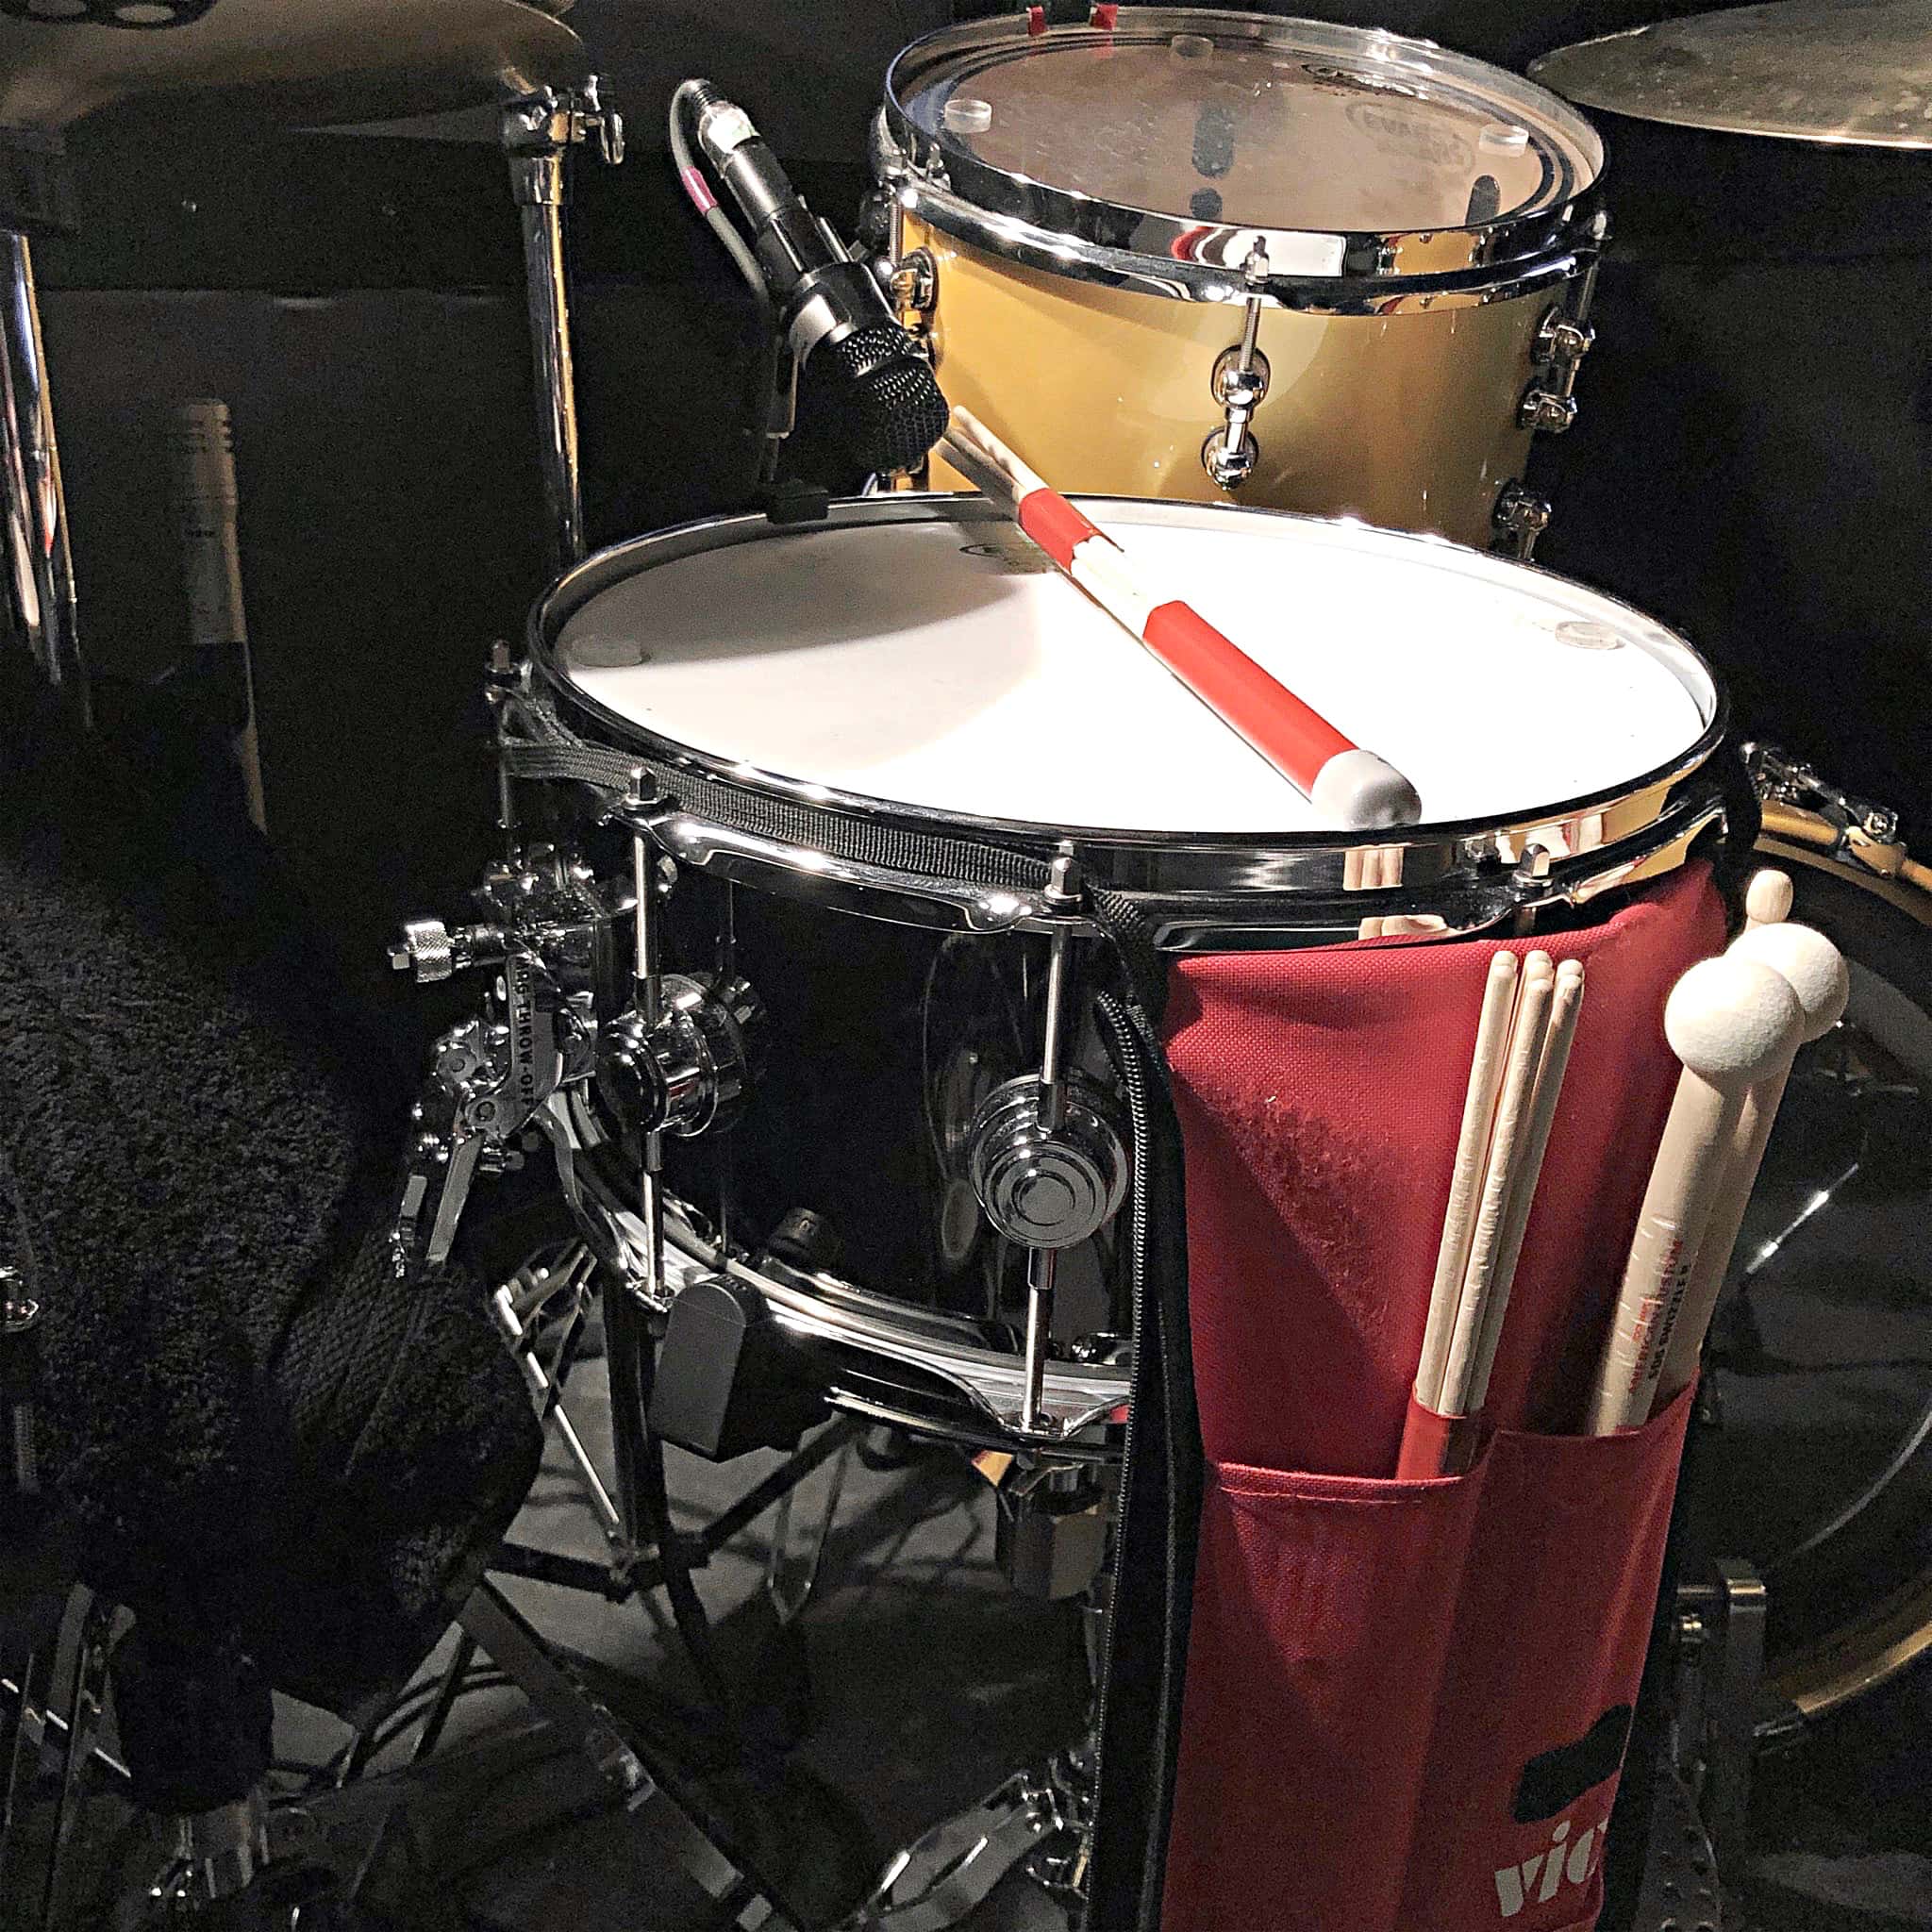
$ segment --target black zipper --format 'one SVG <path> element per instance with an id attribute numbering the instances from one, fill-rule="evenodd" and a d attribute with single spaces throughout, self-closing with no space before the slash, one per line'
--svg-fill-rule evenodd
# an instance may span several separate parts
<path id="1" fill-rule="evenodd" d="M 1112 1678 L 1120 1616 L 1127 1514 L 1134 1467 L 1135 1424 L 1138 1414 L 1142 1346 L 1148 1336 L 1146 1276 L 1152 1135 L 1142 1042 L 1125 1005 L 1113 995 L 1101 995 L 1095 1005 L 1108 1032 L 1110 1057 L 1125 1090 L 1133 1143 L 1133 1185 L 1130 1210 L 1130 1300 L 1132 1319 L 1129 1395 L 1115 1507 L 1115 1530 L 1107 1630 L 1095 1699 L 1092 1754 L 1094 1828 L 1098 1828 L 1103 1780 L 1103 1751 L 1108 1690 Z"/>

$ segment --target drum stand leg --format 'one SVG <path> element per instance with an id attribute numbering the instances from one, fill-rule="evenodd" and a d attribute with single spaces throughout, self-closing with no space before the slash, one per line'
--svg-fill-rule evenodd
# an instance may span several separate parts
<path id="1" fill-rule="evenodd" d="M 9 588 L 13 614 L 40 673 L 83 727 L 92 722 L 89 695 L 79 647 L 75 592 L 63 485 L 48 387 L 36 286 L 28 239 L 19 232 L 0 229 L 0 277 L 4 277 L 4 309 L 0 317 L 0 495 L 4 495 Z"/>
<path id="2" fill-rule="evenodd" d="M 86 1592 L 69 1674 L 67 1709 L 64 1720 L 53 1710 L 56 1633 L 50 1632 L 18 1667 L 17 1698 L 8 1741 L 4 1805 L 0 1811 L 0 1899 L 22 1901 L 20 1923 L 52 1929 L 58 1923 L 69 1849 L 83 1801 L 85 1778 L 97 1760 L 120 1775 L 125 1769 L 99 1749 L 98 1738 L 106 1696 L 108 1649 L 115 1613 L 111 1602 Z M 39 1916 L 29 1920 L 25 1902 L 36 1894 L 22 1868 L 26 1813 L 52 1750 L 57 1744 L 58 1786 L 38 1886 Z"/>
<path id="3" fill-rule="evenodd" d="M 712 1923 L 746 1932 L 792 1932 L 793 1923 L 772 1895 L 697 1824 L 691 1808 L 658 1781 L 622 1734 L 610 1711 L 591 1696 L 502 1593 L 487 1581 L 471 1595 L 458 1619 L 467 1639 L 518 1684 L 538 1714 L 580 1749 L 634 1816 L 648 1820 L 652 1829 L 718 1908 Z"/>
<path id="4" fill-rule="evenodd" d="M 602 106 L 593 75 L 580 94 L 540 90 L 505 109 L 501 134 L 521 218 L 536 391 L 537 425 L 545 509 L 547 561 L 551 575 L 558 574 L 585 555 L 563 219 L 568 194 L 566 161 L 571 147 L 595 136 L 603 159 L 616 165 L 625 154 L 622 119 Z"/>

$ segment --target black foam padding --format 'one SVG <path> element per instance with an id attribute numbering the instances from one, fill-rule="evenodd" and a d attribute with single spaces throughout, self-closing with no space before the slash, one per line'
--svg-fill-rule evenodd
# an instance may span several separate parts
<path id="1" fill-rule="evenodd" d="M 821 347 L 806 362 L 803 380 L 829 428 L 852 461 L 872 472 L 895 473 L 917 468 L 946 431 L 950 413 L 928 362 L 905 330 L 894 325 L 860 328 Z"/>
<path id="2" fill-rule="evenodd" d="M 116 1646 L 110 1660 L 118 1737 L 136 1804 L 151 1811 L 179 1815 L 205 1812 L 243 1798 L 266 1776 L 272 1758 L 274 1707 L 269 1684 L 258 1664 L 242 1649 L 232 1631 L 204 1641 L 198 1632 L 175 1630 L 152 1614 L 139 1620 Z"/>
<path id="3" fill-rule="evenodd" d="M 531 1482 L 541 1447 L 523 1385 L 489 1323 L 482 1283 L 459 1267 L 408 1284 L 392 1277 L 385 1248 L 405 1091 L 340 989 L 324 941 L 219 774 L 219 754 L 133 758 L 66 730 L 17 689 L 0 693 L 0 1221 L 43 1317 L 41 1334 L 49 1474 L 84 1556 L 85 1579 L 159 1628 L 252 1655 L 274 1684 L 346 1716 L 419 1662 L 480 1570 Z"/>

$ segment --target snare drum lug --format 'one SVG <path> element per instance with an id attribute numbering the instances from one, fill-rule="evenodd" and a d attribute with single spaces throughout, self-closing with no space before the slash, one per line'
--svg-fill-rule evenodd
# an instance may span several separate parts
<path id="1" fill-rule="evenodd" d="M 1104 1094 L 1080 1075 L 1066 1084 L 1058 1125 L 1049 1131 L 1041 1122 L 1043 1083 L 1036 1075 L 1023 1075 L 1001 1086 L 982 1106 L 972 1130 L 968 1174 L 991 1223 L 1004 1237 L 1033 1249 L 1060 1249 L 1091 1239 L 1118 1209 L 1126 1190 L 1127 1167 L 1123 1141 Z"/>
<path id="2" fill-rule="evenodd" d="M 599 1031 L 595 1058 L 597 1089 L 611 1110 L 625 1124 L 641 1133 L 691 1138 L 728 1126 L 741 1111 L 761 1063 L 766 1009 L 747 982 L 738 977 L 717 984 L 708 977 L 667 974 L 658 979 L 658 1011 L 654 1019 L 636 1008 L 606 1024 Z"/>
<path id="3" fill-rule="evenodd" d="M 1501 547 L 1523 561 L 1531 560 L 1537 541 L 1549 525 L 1553 512 L 1548 499 L 1513 481 L 1501 491 L 1492 517 L 1493 525 L 1505 541 Z"/>

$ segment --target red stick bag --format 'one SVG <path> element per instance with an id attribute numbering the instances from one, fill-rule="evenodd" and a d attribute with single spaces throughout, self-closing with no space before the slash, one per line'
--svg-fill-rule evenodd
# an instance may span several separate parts
<path id="1" fill-rule="evenodd" d="M 1173 1932 L 1394 1932 L 1417 1801 L 1480 1488 L 1480 1475 L 1414 1482 L 1290 1474 L 1223 1463 L 1211 1469 L 1202 1523 L 1175 1805 L 1169 1843 L 1162 1924 Z"/>
<path id="2" fill-rule="evenodd" d="M 1606 1438 L 1551 1437 L 1504 1430 L 1491 1442 L 1416 1816 L 1399 1926 L 1439 1932 L 1589 1932 L 1601 1909 L 1603 1844 L 1650 1635 L 1690 1393 L 1641 1430 Z"/>

